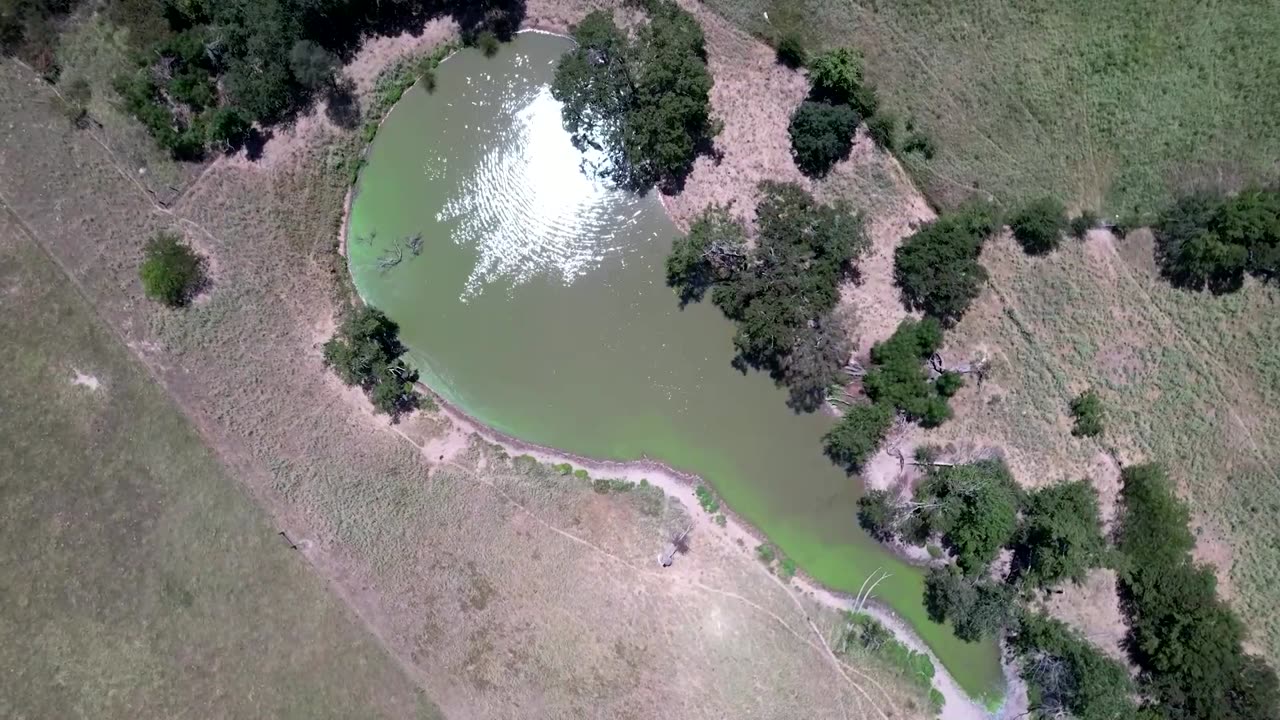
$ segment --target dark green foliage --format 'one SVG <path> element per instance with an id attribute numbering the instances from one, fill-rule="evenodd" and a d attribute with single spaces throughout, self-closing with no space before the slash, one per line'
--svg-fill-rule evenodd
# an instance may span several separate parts
<path id="1" fill-rule="evenodd" d="M 891 407 L 883 404 L 865 404 L 851 406 L 836 425 L 824 435 L 823 441 L 826 454 L 839 465 L 851 471 L 857 471 L 876 450 L 893 423 L 894 413 Z"/>
<path id="2" fill-rule="evenodd" d="M 1060 622 L 1027 612 L 1022 618 L 1017 631 L 1010 636 L 1009 645 L 1021 660 L 1021 675 L 1028 685 L 1033 717 L 1056 718 L 1068 715 L 1079 720 L 1126 720 L 1137 716 L 1137 709 L 1133 701 L 1134 687 L 1125 667 L 1100 652 L 1097 648 Z"/>
<path id="3" fill-rule="evenodd" d="M 1260 659 L 1246 654 L 1241 645 L 1245 629 L 1232 611 L 1216 595 L 1216 578 L 1208 569 L 1193 565 L 1190 552 L 1195 542 L 1188 528 L 1189 515 L 1186 507 L 1176 496 L 1159 466 L 1144 465 L 1124 469 L 1117 547 L 1125 555 L 1121 575 L 1122 607 L 1129 620 L 1129 652 L 1142 672 L 1141 678 L 1154 716 L 1176 720 L 1258 720 L 1275 717 L 1280 708 L 1280 692 L 1274 671 Z"/>
<path id="4" fill-rule="evenodd" d="M 837 162 L 847 157 L 850 152 L 859 117 L 849 104 L 832 105 L 826 102 L 805 101 L 793 113 L 789 127 L 793 158 L 800 169 L 810 177 L 824 177 Z"/>
<path id="5" fill-rule="evenodd" d="M 1021 245 L 1026 253 L 1034 255 L 1046 254 L 1056 249 L 1060 243 L 1062 234 L 1066 228 L 1066 211 L 1061 202 L 1053 198 L 1045 197 L 1028 202 L 1008 219 L 1015 238 Z"/>
<path id="6" fill-rule="evenodd" d="M 289 64 L 292 74 L 300 84 L 308 88 L 317 88 L 332 83 L 338 64 L 337 57 L 312 40 L 303 39 L 294 43 L 289 55 Z"/>
<path id="7" fill-rule="evenodd" d="M 703 32 L 694 18 L 668 0 L 653 3 L 648 21 L 631 41 L 614 23 L 609 12 L 591 12 L 572 31 L 578 46 L 561 59 L 551 91 L 561 103 L 564 125 L 580 148 L 601 142 L 611 161 L 606 173 L 621 186 L 644 191 L 655 183 L 677 188 L 691 168 L 697 153 L 707 147 L 719 128 L 711 119 L 709 96 L 712 81 L 706 65 Z"/>
<path id="8" fill-rule="evenodd" d="M 965 641 L 973 642 L 1002 632 L 1014 619 L 1014 593 L 1009 586 L 988 580 L 962 576 L 952 568 L 935 568 L 930 569 L 925 578 L 925 604 L 931 618 L 936 622 L 950 621 L 956 636 Z"/>
<path id="9" fill-rule="evenodd" d="M 854 100 L 854 96 L 863 85 L 863 63 L 861 55 L 851 48 L 838 48 L 820 54 L 813 58 L 809 65 L 809 75 L 813 99 L 834 104 L 849 104 Z"/>
<path id="10" fill-rule="evenodd" d="M 918 514 L 926 535 L 941 534 L 944 544 L 956 555 L 959 566 L 969 575 L 981 574 L 1002 548 L 1013 539 L 1018 528 L 1018 514 L 1023 502 L 1022 492 L 1001 460 L 986 460 L 957 466 L 931 468 L 924 481 L 917 487 L 915 500 L 920 508 Z"/>
<path id="11" fill-rule="evenodd" d="M 898 135 L 898 117 L 891 112 L 882 110 L 869 117 L 866 122 L 868 134 L 876 144 L 887 151 L 892 152 L 897 149 Z"/>
<path id="12" fill-rule="evenodd" d="M 78 0 L 0 0 L 0 55 L 17 57 L 26 62 L 47 79 L 56 79 L 58 71 L 55 55 L 57 44 L 57 31 L 62 19 L 79 5 Z"/>
<path id="13" fill-rule="evenodd" d="M 934 382 L 935 388 L 939 395 L 948 398 L 952 397 L 964 384 L 963 376 L 959 373 L 951 371 L 944 371 Z"/>
<path id="14" fill-rule="evenodd" d="M 802 40 L 797 34 L 788 32 L 784 34 L 777 43 L 776 50 L 776 58 L 779 63 L 793 69 L 799 68 L 805 65 L 807 58 L 807 54 Z"/>
<path id="15" fill-rule="evenodd" d="M 1070 402 L 1070 412 L 1074 419 L 1072 434 L 1078 437 L 1096 437 L 1102 434 L 1104 428 L 1103 423 L 1103 409 L 1100 397 L 1094 391 L 1085 391 Z"/>
<path id="16" fill-rule="evenodd" d="M 1070 234 L 1077 239 L 1083 240 L 1091 229 L 1098 226 L 1099 219 L 1096 213 L 1091 210 L 1085 210 L 1070 220 Z"/>
<path id="17" fill-rule="evenodd" d="M 821 205 L 796 184 L 763 183 L 757 209 L 758 239 L 748 253 L 741 228 L 723 207 L 710 207 L 695 221 L 688 235 L 678 238 L 667 261 L 668 282 L 675 287 L 683 303 L 703 297 L 708 287 L 712 287 L 712 300 L 726 316 L 737 323 L 735 364 L 769 371 L 774 380 L 789 387 L 792 407 L 803 410 L 816 409 L 849 357 L 849 346 L 838 323 L 828 316 L 838 300 L 838 283 L 852 270 L 851 261 L 868 246 L 860 218 L 843 205 Z"/>
<path id="18" fill-rule="evenodd" d="M 1082 581 L 1088 569 L 1101 565 L 1106 547 L 1101 532 L 1097 493 L 1088 481 L 1080 480 L 1045 487 L 1030 495 L 1014 548 L 1013 577 L 1034 587 L 1047 587 L 1065 579 Z"/>
<path id="19" fill-rule="evenodd" d="M 389 414 L 394 419 L 417 408 L 422 400 L 414 388 L 418 373 L 404 364 L 402 357 L 406 350 L 398 338 L 398 326 L 381 312 L 371 307 L 365 306 L 353 311 L 345 318 L 337 333 L 324 346 L 324 362 L 335 371 L 345 384 L 362 388 L 377 410 Z"/>
<path id="20" fill-rule="evenodd" d="M 908 309 L 922 311 L 948 327 L 957 322 L 978 295 L 988 276 L 979 259 L 984 240 L 996 229 L 998 221 L 993 208 L 986 203 L 974 203 L 941 217 L 919 229 L 902 243 L 895 252 L 895 280 L 902 292 L 903 300 Z"/>
<path id="21" fill-rule="evenodd" d="M 242 145 L 251 129 L 251 124 L 246 114 L 234 106 L 224 106 L 212 111 L 209 117 L 207 127 L 207 135 L 209 144 L 213 147 L 225 151 L 229 151 L 237 148 Z"/>
<path id="22" fill-rule="evenodd" d="M 492 57 L 496 55 L 500 48 L 500 42 L 497 36 L 492 32 L 486 30 L 479 33 L 475 39 L 475 46 L 487 57 Z"/>
<path id="23" fill-rule="evenodd" d="M 932 160 L 936 153 L 936 147 L 934 142 L 931 137 L 926 134 L 921 130 L 909 130 L 908 134 L 901 146 L 902 153 L 907 154 L 915 153 L 920 155 L 926 160 Z"/>
<path id="24" fill-rule="evenodd" d="M 1280 271 L 1280 189 L 1250 189 L 1228 198 L 1202 193 L 1182 197 L 1162 213 L 1155 223 L 1156 257 L 1164 275 L 1175 285 L 1196 290 L 1207 288 L 1216 293 L 1235 291 L 1241 286 L 1246 271 L 1266 280 L 1274 279 Z"/>
<path id="25" fill-rule="evenodd" d="M 858 500 L 858 518 L 860 526 L 879 542 L 889 542 L 896 539 L 906 510 L 896 500 L 893 494 L 884 490 L 870 490 Z"/>
<path id="26" fill-rule="evenodd" d="M 676 290 L 682 305 L 701 300 L 708 289 L 718 282 L 728 280 L 745 267 L 748 259 L 745 233 L 741 224 L 731 217 L 728 207 L 717 205 L 707 207 L 693 222 L 688 233 L 676 238 L 666 262 L 666 279 L 669 286 Z"/>
<path id="27" fill-rule="evenodd" d="M 176 233 L 161 232 L 148 241 L 144 251 L 144 260 L 140 268 L 140 276 L 147 297 L 173 307 L 185 306 L 202 287 L 205 282 L 202 259 L 184 243 Z"/>
<path id="28" fill-rule="evenodd" d="M 901 413 L 908 419 L 929 427 L 939 425 L 951 416 L 945 395 L 929 380 L 922 364 L 941 347 L 943 334 L 940 324 L 930 317 L 920 321 L 905 319 L 890 338 L 873 346 L 870 357 L 871 367 L 863 378 L 863 389 L 873 402 L 886 405 Z"/>

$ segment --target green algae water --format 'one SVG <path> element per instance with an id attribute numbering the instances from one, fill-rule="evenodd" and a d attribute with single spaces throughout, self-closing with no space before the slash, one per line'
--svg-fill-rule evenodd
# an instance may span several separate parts
<path id="1" fill-rule="evenodd" d="M 654 459 L 705 478 L 730 505 L 822 584 L 852 594 L 878 569 L 889 573 L 874 595 L 912 625 L 967 692 L 990 699 L 1000 693 L 1001 677 L 995 644 L 967 644 L 928 619 L 922 604 L 923 573 L 884 552 L 856 524 L 856 502 L 862 489 L 822 455 L 821 437 L 834 420 L 821 414 L 796 415 L 785 406 L 786 395 L 765 375 L 731 368 L 733 327 L 709 302 L 682 309 L 664 281 L 664 261 L 676 231 L 654 193 L 644 197 L 611 188 L 590 172 L 595 158 L 573 149 L 549 89 L 556 62 L 572 41 L 552 35 L 524 33 L 492 58 L 464 49 L 439 67 L 434 92 L 412 88 L 389 115 L 371 147 L 351 208 L 347 256 L 361 297 L 397 321 L 411 361 L 438 393 L 480 421 L 515 438 L 605 460 Z M 423 238 L 417 255 L 408 239 Z"/>

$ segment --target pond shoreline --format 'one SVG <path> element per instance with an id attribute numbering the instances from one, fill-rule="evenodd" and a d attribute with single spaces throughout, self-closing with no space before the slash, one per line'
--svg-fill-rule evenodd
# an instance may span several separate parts
<path id="1" fill-rule="evenodd" d="M 676 470 L 662 462 L 646 458 L 632 461 L 605 461 L 523 441 L 490 427 L 446 400 L 424 383 L 419 382 L 419 389 L 435 399 L 442 412 L 455 426 L 502 448 L 508 453 L 530 455 L 542 463 L 568 464 L 599 477 L 619 478 L 635 482 L 644 479 L 685 505 L 697 532 L 724 532 L 730 541 L 737 541 L 748 554 L 760 543 L 769 542 L 769 538 L 722 502 L 720 511 L 725 517 L 725 526 L 719 526 L 710 514 L 702 511 L 694 490 L 700 483 L 714 490 L 714 486 L 697 475 Z M 935 667 L 933 685 L 946 699 L 942 717 L 967 720 L 994 716 L 961 689 L 947 669 L 910 626 L 889 608 L 874 600 L 862 604 L 861 611 L 879 620 L 906 646 L 929 656 Z M 761 572 L 785 588 L 803 611 L 798 594 L 826 607 L 838 610 L 850 610 L 858 604 L 856 599 L 824 587 L 802 572 L 787 584 L 762 565 Z M 338 241 L 339 255 L 347 258 L 350 216 L 358 190 L 358 179 L 348 189 L 344 198 Z M 810 626 L 820 644 L 835 657 L 825 639 L 810 621 Z M 1004 691 L 1006 699 L 1012 696 L 1014 689 L 1006 670 Z M 351 298 L 356 305 L 365 303 L 353 282 Z M 666 198 L 660 194 L 664 211 L 674 220 L 674 213 Z M 535 28 L 520 30 L 564 37 L 561 33 Z M 391 113 L 389 109 L 379 120 L 380 126 Z M 372 145 L 365 145 L 360 151 L 362 158 Z M 351 267 L 344 261 L 348 274 Z"/>

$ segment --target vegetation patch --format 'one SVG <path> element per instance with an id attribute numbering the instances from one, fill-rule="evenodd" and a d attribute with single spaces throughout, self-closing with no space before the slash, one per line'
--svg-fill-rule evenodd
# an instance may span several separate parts
<path id="1" fill-rule="evenodd" d="M 1025 203 L 1011 214 L 1008 221 L 1014 236 L 1027 254 L 1034 255 L 1042 255 L 1056 250 L 1061 241 L 1062 235 L 1068 226 L 1065 209 L 1061 201 L 1051 197 L 1040 197 Z"/>
<path id="2" fill-rule="evenodd" d="M 376 410 L 390 415 L 395 419 L 418 408 L 424 400 L 414 387 L 419 374 L 404 363 L 401 356 L 407 351 L 398 338 L 398 326 L 377 309 L 367 306 L 361 306 L 351 311 L 343 321 L 337 333 L 324 346 L 324 361 L 347 385 L 360 387 L 372 402 Z"/>
<path id="3" fill-rule="evenodd" d="M 709 514 L 714 514 L 718 512 L 720 508 L 720 502 L 713 492 L 705 485 L 700 484 L 695 487 L 695 495 L 700 506 L 703 510 Z"/>
<path id="4" fill-rule="evenodd" d="M 1071 401 L 1069 409 L 1074 421 L 1072 434 L 1078 437 L 1097 437 L 1101 435 L 1104 429 L 1102 400 L 1095 391 L 1085 391 Z"/>
<path id="5" fill-rule="evenodd" d="M 994 207 L 988 203 L 974 202 L 954 212 L 944 214 L 906 238 L 894 252 L 894 279 L 901 291 L 904 304 L 909 310 L 920 311 L 936 319 L 945 326 L 952 326 L 962 317 L 987 281 L 988 275 L 979 260 L 984 241 L 999 228 L 999 220 Z"/>
<path id="6" fill-rule="evenodd" d="M 932 711 L 937 712 L 942 709 L 945 700 L 932 686 L 936 670 L 929 656 L 925 653 L 914 651 L 895 638 L 892 632 L 879 621 L 867 614 L 846 612 L 844 616 L 846 621 L 846 628 L 836 649 L 841 655 L 866 655 L 874 657 L 894 668 L 918 688 L 928 693 Z"/>
<path id="7" fill-rule="evenodd" d="M 148 297 L 171 307 L 178 307 L 188 304 L 207 282 L 202 258 L 183 242 L 178 234 L 171 232 L 160 232 L 149 240 L 144 251 L 144 259 L 139 271 L 144 291 Z"/>
<path id="8" fill-rule="evenodd" d="M 1208 289 L 1216 293 L 1234 292 L 1241 287 L 1246 272 L 1264 280 L 1274 280 L 1280 273 L 1280 189 L 1251 189 L 1230 197 L 1204 193 L 1191 194 L 1180 198 L 1161 213 L 1154 224 L 1156 239 L 1156 259 L 1165 277 L 1176 286 L 1195 290 Z"/>

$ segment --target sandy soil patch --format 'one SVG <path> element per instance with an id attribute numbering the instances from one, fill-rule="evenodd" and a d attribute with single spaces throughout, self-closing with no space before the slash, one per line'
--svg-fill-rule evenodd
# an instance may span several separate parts
<path id="1" fill-rule="evenodd" d="M 1038 604 L 1047 613 L 1073 627 L 1105 653 L 1128 667 L 1128 658 L 1122 647 L 1127 628 L 1120 606 L 1117 590 L 1117 577 L 1113 570 L 1102 568 L 1090 570 L 1083 583 L 1063 582 L 1044 595 Z"/>
<path id="2" fill-rule="evenodd" d="M 77 369 L 73 369 L 74 376 L 70 381 L 73 385 L 85 387 L 92 391 L 97 391 L 101 388 L 101 383 L 99 379 L 93 375 L 83 373 Z"/>

